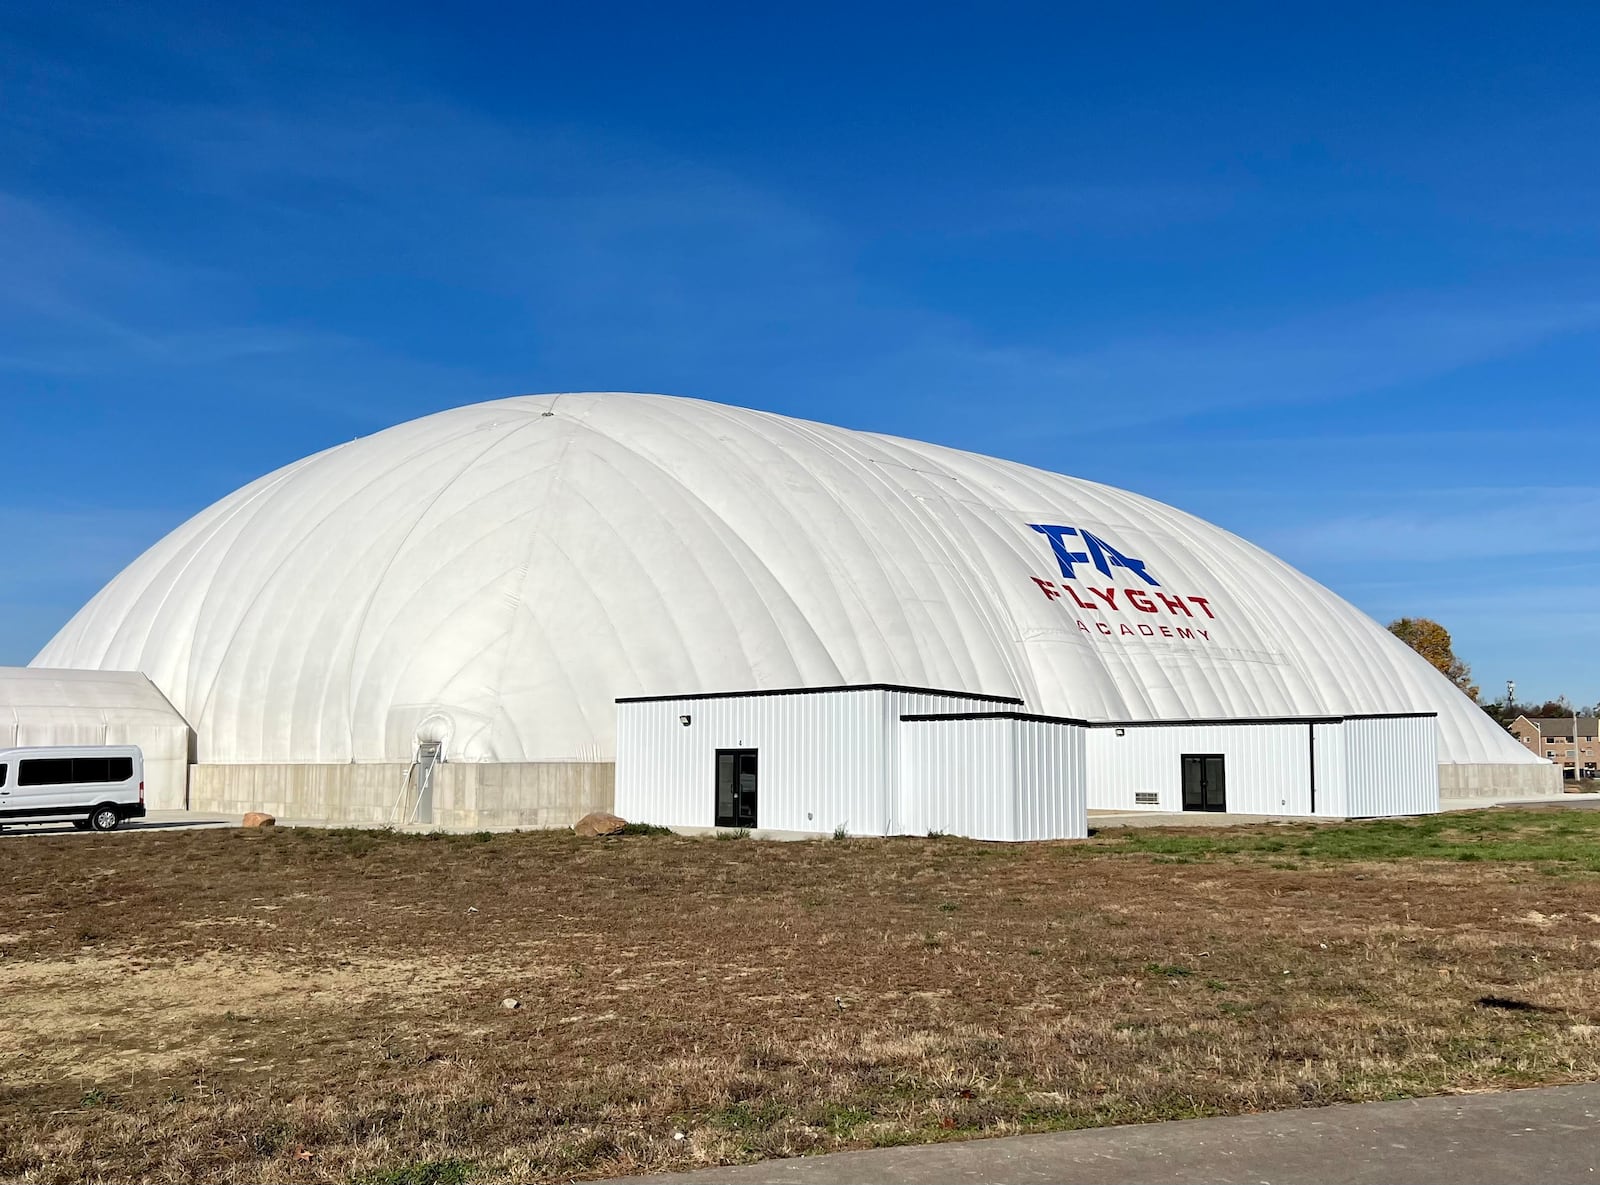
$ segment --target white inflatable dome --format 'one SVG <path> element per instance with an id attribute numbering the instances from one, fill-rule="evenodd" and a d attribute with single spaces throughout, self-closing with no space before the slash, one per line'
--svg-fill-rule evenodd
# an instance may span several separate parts
<path id="1" fill-rule="evenodd" d="M 1101 720 L 1260 717 L 1437 711 L 1442 762 L 1508 764 L 1536 760 L 1422 660 L 1358 610 L 1259 548 L 1178 510 L 1122 490 L 970 453 L 696 400 L 631 394 L 562 394 L 511 398 L 444 411 L 314 455 L 251 483 L 173 531 L 113 580 L 43 649 L 34 666 L 143 670 L 195 728 L 202 763 L 409 761 L 419 739 L 441 740 L 450 760 L 612 760 L 616 697 L 884 682 L 1020 696 L 1031 711 Z"/>

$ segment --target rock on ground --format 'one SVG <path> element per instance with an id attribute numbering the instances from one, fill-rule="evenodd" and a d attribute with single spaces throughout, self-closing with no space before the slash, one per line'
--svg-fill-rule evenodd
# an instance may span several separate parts
<path id="1" fill-rule="evenodd" d="M 592 837 L 612 835 L 620 833 L 626 825 L 626 821 L 619 816 L 606 812 L 592 812 L 579 820 L 574 826 L 574 833 L 581 837 Z"/>

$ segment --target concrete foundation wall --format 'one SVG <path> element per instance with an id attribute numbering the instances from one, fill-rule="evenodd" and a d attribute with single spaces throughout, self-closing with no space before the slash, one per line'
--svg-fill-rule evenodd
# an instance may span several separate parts
<path id="1" fill-rule="evenodd" d="M 369 826 L 409 823 L 416 789 L 407 785 L 411 766 L 400 763 L 197 765 L 190 770 L 190 806 L 193 810 L 236 814 L 262 810 L 286 821 L 311 821 Z M 614 765 L 610 763 L 540 763 L 445 763 L 435 767 L 432 818 L 422 824 L 452 830 L 567 827 L 591 811 L 612 809 L 614 798 Z"/>
<path id="2" fill-rule="evenodd" d="M 1560 770 L 1555 764 L 1440 764 L 1440 797 L 1444 799 L 1477 798 L 1519 798 L 1562 793 L 1564 788 Z"/>
<path id="3" fill-rule="evenodd" d="M 447 829 L 512 828 L 567 828 L 588 813 L 613 810 L 615 763 L 540 763 L 446 763 L 436 768 L 434 796 L 434 824 Z"/>

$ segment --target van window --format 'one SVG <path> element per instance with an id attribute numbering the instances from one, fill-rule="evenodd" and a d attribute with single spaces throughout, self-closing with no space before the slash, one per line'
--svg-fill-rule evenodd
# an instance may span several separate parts
<path id="1" fill-rule="evenodd" d="M 132 757 L 95 758 L 80 757 L 52 759 L 27 759 L 19 762 L 18 786 L 33 786 L 122 782 L 130 780 L 133 775 Z"/>
<path id="2" fill-rule="evenodd" d="M 108 758 L 73 758 L 72 763 L 72 775 L 71 780 L 75 783 L 102 783 L 110 781 L 110 763 Z"/>
<path id="3" fill-rule="evenodd" d="M 0 787 L 6 786 L 8 765 L 0 762 Z"/>
<path id="4" fill-rule="evenodd" d="M 70 784 L 73 780 L 73 759 L 26 759 L 19 762 L 19 770 L 17 782 L 18 786 L 34 786 Z"/>

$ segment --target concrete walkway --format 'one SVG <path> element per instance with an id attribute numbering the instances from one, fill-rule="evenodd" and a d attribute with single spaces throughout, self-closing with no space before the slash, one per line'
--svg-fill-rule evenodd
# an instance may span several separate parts
<path id="1" fill-rule="evenodd" d="M 1587 790 L 1582 792 L 1547 795 L 1502 798 L 1485 796 L 1458 798 L 1441 798 L 1441 811 L 1455 811 L 1507 807 L 1511 808 L 1544 805 L 1559 805 L 1579 808 L 1600 806 L 1600 790 L 1593 791 Z"/>
<path id="2" fill-rule="evenodd" d="M 1094 830 L 1122 827 L 1233 827 L 1271 823 L 1300 824 L 1308 822 L 1345 823 L 1343 818 L 1321 818 L 1304 815 L 1092 810 L 1087 811 L 1089 827 Z M 1482 797 L 1441 799 L 1440 812 L 1448 812 L 1534 806 L 1557 806 L 1593 809 L 1600 806 L 1600 792 L 1507 798 Z"/>
<path id="3" fill-rule="evenodd" d="M 116 836 L 152 831 L 182 830 L 241 825 L 243 816 L 181 810 L 151 810 L 145 818 L 127 821 L 109 835 Z M 70 821 L 31 823 L 9 820 L 0 825 L 0 840 L 11 840 L 32 836 L 55 835 L 82 835 L 86 838 L 102 838 L 100 833 L 78 831 Z"/>
<path id="4" fill-rule="evenodd" d="M 1600 1180 L 1600 1083 L 1522 1091 L 1389 1102 L 846 1153 L 773 1161 L 740 1167 L 625 1179 L 652 1185 L 704 1182 L 828 1185 L 853 1182 L 898 1183 L 938 1182 L 1083 1185 L 1196 1182 L 1349 1185 L 1527 1185 Z"/>

